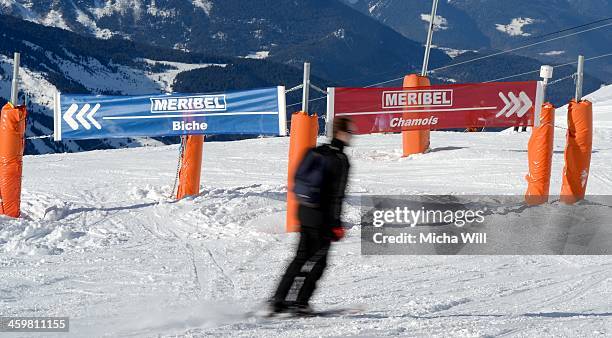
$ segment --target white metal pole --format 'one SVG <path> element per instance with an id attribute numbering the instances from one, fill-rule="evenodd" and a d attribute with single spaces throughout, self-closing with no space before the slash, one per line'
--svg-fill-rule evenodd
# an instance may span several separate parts
<path id="1" fill-rule="evenodd" d="M 433 34 L 434 26 L 438 3 L 438 0 L 433 0 L 432 8 L 427 38 L 425 51 L 422 68 L 421 76 L 426 76 L 427 74 L 429 58 Z"/>
<path id="2" fill-rule="evenodd" d="M 309 94 L 310 84 L 310 63 L 306 62 L 304 64 L 303 86 L 302 110 L 302 111 L 308 113 Z"/>
<path id="3" fill-rule="evenodd" d="M 579 55 L 578 60 L 577 73 L 575 98 L 577 102 L 580 102 L 582 99 L 583 81 L 584 73 L 584 57 L 583 55 Z"/>
<path id="4" fill-rule="evenodd" d="M 17 53 L 14 53 L 14 64 L 13 75 L 11 93 L 11 103 L 15 106 L 17 105 L 18 95 L 19 70 L 20 68 L 20 53 L 15 52 Z"/>
<path id="5" fill-rule="evenodd" d="M 333 122 L 335 113 L 334 109 L 335 99 L 335 88 L 331 87 L 327 87 L 327 103 L 326 126 L 326 136 L 331 140 L 333 137 Z"/>
<path id="6" fill-rule="evenodd" d="M 286 119 L 287 121 L 286 112 L 286 92 L 284 86 L 278 86 L 277 89 L 278 100 L 279 118 L 279 136 L 287 136 L 287 126 Z"/>
<path id="7" fill-rule="evenodd" d="M 546 99 L 546 92 L 548 84 L 548 81 L 552 78 L 553 74 L 553 67 L 548 65 L 542 65 L 540 71 L 540 76 L 543 80 L 542 99 L 545 103 Z"/>

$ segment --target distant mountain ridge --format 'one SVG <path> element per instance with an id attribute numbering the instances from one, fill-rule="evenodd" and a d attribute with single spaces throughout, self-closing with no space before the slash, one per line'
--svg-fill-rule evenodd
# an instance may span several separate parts
<path id="1" fill-rule="evenodd" d="M 135 26 L 128 18 L 138 13 L 138 17 L 164 18 L 161 4 L 166 2 L 158 0 L 147 2 L 146 11 L 134 9 L 145 3 L 137 0 L 109 0 L 104 2 L 85 0 L 53 0 L 45 13 L 42 1 L 0 0 L 0 12 L 10 12 L 19 16 L 0 15 L 0 105 L 9 97 L 12 55 L 14 51 L 22 51 L 22 87 L 30 98 L 31 117 L 28 121 L 27 136 L 49 135 L 52 131 L 51 95 L 56 89 L 64 92 L 130 95 L 173 91 L 204 92 L 278 85 L 292 86 L 301 83 L 302 61 L 311 61 L 313 70 L 312 81 L 320 86 L 357 86 L 400 78 L 395 81 L 385 82 L 385 86 L 401 86 L 401 75 L 420 71 L 423 49 L 421 44 L 408 39 L 373 19 L 337 1 L 294 1 L 289 4 L 283 3 L 276 7 L 306 9 L 314 18 L 296 24 L 296 33 L 287 35 L 291 39 L 282 46 L 276 45 L 273 39 L 262 39 L 259 45 L 249 38 L 248 28 L 235 18 L 248 14 L 230 11 L 227 18 L 213 13 L 237 1 L 177 1 L 196 12 L 196 18 L 205 15 L 226 25 L 235 34 L 247 34 L 242 44 L 227 38 L 229 44 L 203 48 L 203 52 L 186 52 L 169 43 L 180 35 L 161 34 L 165 30 L 155 25 L 172 27 L 172 15 L 152 25 L 151 31 L 146 35 L 147 23 L 130 34 L 109 28 L 115 23 L 115 29 Z M 542 62 L 536 59 L 515 55 L 503 55 L 430 73 L 432 83 L 457 82 L 480 82 L 538 69 Z M 49 139 L 29 140 L 26 144 L 28 154 L 99 149 L 175 142 L 177 139 L 164 138 L 153 140 L 96 140 L 56 143 Z M 482 52 L 433 49 L 431 69 L 481 56 Z M 573 93 L 573 82 L 568 79 L 549 87 L 548 98 L 557 104 L 565 104 Z M 100 20 L 94 21 L 98 29 L 103 30 L 102 39 L 96 37 L 98 31 L 86 31 L 81 8 L 93 5 L 99 6 L 88 9 Z M 584 92 L 588 93 L 600 87 L 604 82 L 590 75 L 587 67 Z M 288 95 L 289 112 L 299 109 L 300 91 Z M 264 31 L 278 26 L 268 12 L 262 18 Z M 566 77 L 573 71 L 572 66 L 555 69 L 555 79 Z M 311 103 L 312 111 L 323 114 L 325 110 L 325 99 Z M 538 80 L 537 72 L 508 80 Z M 197 26 L 185 28 L 180 21 L 176 26 L 186 30 L 182 34 L 191 34 Z M 223 56 L 218 53 L 231 54 L 235 47 L 243 57 Z M 253 3 L 245 3 L 243 8 L 249 11 Z M 261 15 L 262 9 L 258 8 L 251 15 Z M 70 31 L 49 26 L 61 26 L 74 30 Z M 321 98 L 320 94 L 313 92 L 311 98 Z M 277 2 L 265 0 L 268 7 Z M 317 26 L 310 33 L 309 25 Z M 67 13 L 76 15 L 73 21 Z M 442 27 L 451 23 L 439 22 Z M 338 17 L 343 20 L 330 23 Z"/>
<path id="2" fill-rule="evenodd" d="M 523 0 L 501 1 L 475 0 L 441 0 L 439 4 L 435 23 L 437 28 L 433 40 L 435 45 L 461 50 L 501 50 L 515 47 L 544 39 L 531 39 L 542 35 L 599 20 L 612 17 L 612 0 Z M 350 6 L 382 22 L 411 39 L 422 42 L 425 40 L 427 27 L 431 10 L 432 1 L 355 0 L 343 0 Z M 612 25 L 598 30 L 549 42 L 535 47 L 516 52 L 517 54 L 537 59 L 544 63 L 562 63 L 574 61 L 580 53 L 589 57 L 612 52 Z M 588 63 L 587 70 L 612 83 L 612 60 L 604 59 Z M 586 29 L 612 22 L 610 20 L 579 29 Z M 552 38 L 564 34 L 570 34 L 578 30 L 545 37 Z"/>
<path id="3" fill-rule="evenodd" d="M 9 16 L 0 15 L 0 104 L 4 104 L 10 95 L 12 75 L 12 59 L 14 50 L 21 52 L 20 90 L 29 98 L 29 117 L 25 136 L 36 136 L 51 135 L 53 127 L 52 105 L 54 92 L 129 95 L 157 93 L 187 89 L 180 73 L 198 70 L 208 82 L 193 82 L 188 89 L 195 92 L 221 91 L 249 86 L 256 87 L 283 85 L 292 86 L 301 83 L 302 70 L 265 60 L 254 60 L 190 53 L 140 44 L 119 38 L 104 40 L 80 35 L 56 28 L 44 26 Z M 55 142 L 48 138 L 26 141 L 26 154 L 36 154 L 54 152 L 67 152 L 175 142 L 176 138 L 127 140 L 123 139 Z M 329 83 L 313 75 L 313 80 L 324 86 Z M 289 103 L 300 99 L 294 96 L 287 97 Z M 223 77 L 217 76 L 218 70 L 222 70 Z M 233 77 L 239 81 L 230 82 Z"/>
<path id="4" fill-rule="evenodd" d="M 421 43 L 425 38 L 431 3 L 427 1 L 349 0 L 242 1 L 238 0 L 55 0 L 50 2 L 41 0 L 1 0 L 0 11 L 42 24 L 70 29 L 75 32 L 105 38 L 114 37 L 125 38 L 158 46 L 215 55 L 244 56 L 267 59 L 299 68 L 304 61 L 312 62 L 312 73 L 341 84 L 360 85 L 384 81 L 404 73 L 419 72 L 421 65 L 423 50 Z M 433 44 L 442 48 L 432 50 L 430 69 L 451 62 L 449 55 L 453 57 L 473 49 L 485 54 L 497 49 L 516 46 L 523 40 L 562 26 L 567 27 L 592 18 L 612 15 L 611 0 L 552 0 L 517 0 L 521 6 L 515 6 L 513 2 L 474 0 L 440 1 Z M 612 42 L 612 34 L 598 31 L 589 34 L 589 38 L 611 43 L 590 43 L 581 36 L 526 50 L 523 55 L 544 63 L 562 63 L 576 60 L 575 46 L 588 56 L 606 49 Z M 612 78 L 612 63 L 605 60 L 598 60 L 588 63 L 587 72 L 598 73 L 600 78 Z M 582 13 L 583 17 L 577 17 L 576 12 Z"/>
<path id="5" fill-rule="evenodd" d="M 358 83 L 385 78 L 389 74 L 410 72 L 418 68 L 422 59 L 423 51 L 421 44 L 406 38 L 392 29 L 336 0 L 309 0 L 289 1 L 267 0 L 250 1 L 236 0 L 59 0 L 2 0 L 0 4 L 0 13 L 8 14 L 45 25 L 67 29 L 80 34 L 88 34 L 100 38 L 121 37 L 162 47 L 218 55 L 238 56 L 257 55 L 285 64 L 298 65 L 307 60 L 313 64 L 313 73 L 329 78 L 342 79 L 349 78 Z M 445 64 L 451 59 L 442 52 L 434 50 L 431 57 L 431 65 Z"/>

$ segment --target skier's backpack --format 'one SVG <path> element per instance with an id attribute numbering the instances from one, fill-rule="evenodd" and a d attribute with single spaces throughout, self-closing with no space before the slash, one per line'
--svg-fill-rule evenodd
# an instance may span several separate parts
<path id="1" fill-rule="evenodd" d="M 315 207 L 319 206 L 321 199 L 321 189 L 323 184 L 325 172 L 326 162 L 324 155 L 311 148 L 305 155 L 296 172 L 293 191 L 300 203 L 311 207 Z"/>

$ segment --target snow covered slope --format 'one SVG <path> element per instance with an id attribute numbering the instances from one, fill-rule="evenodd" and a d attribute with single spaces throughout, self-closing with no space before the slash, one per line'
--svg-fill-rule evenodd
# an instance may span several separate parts
<path id="1" fill-rule="evenodd" d="M 353 166 L 344 218 L 351 227 L 346 240 L 334 246 L 329 268 L 312 303 L 316 308 L 323 309 L 358 304 L 366 306 L 364 313 L 330 318 L 258 320 L 241 317 L 268 297 L 295 244 L 296 235 L 282 233 L 284 223 L 288 138 L 271 138 L 205 144 L 201 195 L 176 202 L 168 198 L 174 181 L 178 150 L 176 146 L 98 151 L 85 153 L 27 156 L 24 162 L 23 220 L 0 219 L 0 316 L 71 316 L 71 336 L 155 336 L 159 335 L 216 336 L 303 336 L 374 335 L 462 337 L 520 336 L 604 337 L 612 335 L 612 258 L 605 256 L 361 256 L 359 241 L 359 196 L 363 194 L 524 194 L 528 133 L 432 133 L 433 152 L 404 160 L 400 156 L 401 138 L 397 135 L 358 136 L 349 153 Z M 612 86 L 588 96 L 595 102 L 596 127 L 589 194 L 612 194 L 612 116 Z M 560 191 L 565 129 L 557 128 L 551 192 Z"/>

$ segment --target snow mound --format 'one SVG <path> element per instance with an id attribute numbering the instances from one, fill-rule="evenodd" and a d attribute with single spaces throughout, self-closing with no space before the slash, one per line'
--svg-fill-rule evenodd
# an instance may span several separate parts
<path id="1" fill-rule="evenodd" d="M 74 229 L 68 225 L 58 224 L 51 222 L 30 222 L 22 220 L 4 220 L 0 219 L 4 226 L 0 230 L 0 244 L 1 252 L 8 253 L 34 255 L 38 255 L 61 254 L 66 248 L 77 247 L 80 238 L 84 236 L 85 232 Z"/>

